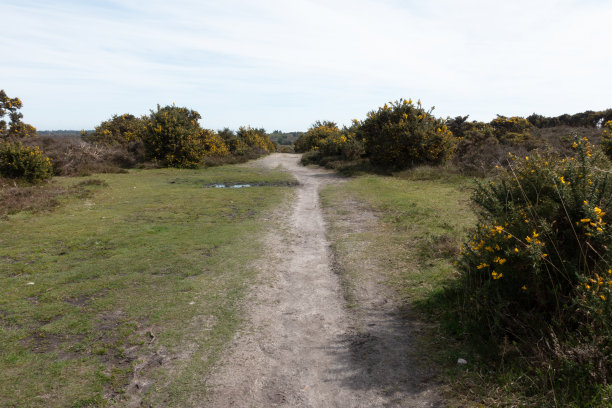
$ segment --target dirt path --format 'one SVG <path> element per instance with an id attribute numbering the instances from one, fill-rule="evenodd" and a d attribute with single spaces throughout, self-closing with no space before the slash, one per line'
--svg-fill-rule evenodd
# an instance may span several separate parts
<path id="1" fill-rule="evenodd" d="M 440 406 L 435 389 L 425 385 L 427 377 L 412 366 L 408 327 L 393 316 L 390 304 L 386 300 L 384 291 L 374 283 L 364 290 L 359 300 L 365 306 L 358 312 L 347 312 L 338 276 L 334 272 L 318 192 L 322 185 L 342 181 L 327 171 L 302 167 L 298 163 L 299 155 L 273 154 L 257 163 L 272 168 L 281 165 L 291 171 L 300 183 L 293 207 L 281 215 L 284 228 L 270 233 L 266 240 L 270 251 L 262 265 L 264 277 L 268 283 L 255 289 L 249 312 L 250 328 L 237 336 L 225 361 L 208 382 L 212 390 L 210 399 L 202 405 L 208 407 L 384 407 L 388 406 L 427 407 Z"/>

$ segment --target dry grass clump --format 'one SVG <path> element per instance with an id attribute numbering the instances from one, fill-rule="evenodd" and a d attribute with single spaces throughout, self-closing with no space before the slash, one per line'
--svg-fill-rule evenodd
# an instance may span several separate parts
<path id="1" fill-rule="evenodd" d="M 40 185 L 26 186 L 20 186 L 13 180 L 0 178 L 0 218 L 6 218 L 7 215 L 23 211 L 31 211 L 35 212 L 49 210 L 57 206 L 59 203 L 58 197 L 67 193 L 65 188 L 53 185 L 49 183 Z"/>
<path id="2" fill-rule="evenodd" d="M 94 144 L 75 138 L 42 138 L 34 142 L 40 145 L 45 154 L 50 158 L 55 175 L 66 176 L 85 176 L 94 173 L 117 173 L 124 172 L 126 168 L 132 168 L 144 162 L 144 148 L 141 142 L 131 142 L 125 145 L 114 145 Z"/>
<path id="3" fill-rule="evenodd" d="M 83 198 L 89 196 L 91 187 L 103 187 L 107 185 L 103 180 L 95 179 L 84 180 L 70 187 L 63 186 L 53 181 L 46 182 L 32 185 L 17 181 L 13 179 L 0 178 L 0 219 L 4 219 L 9 215 L 24 211 L 37 212 L 51 211 L 61 203 L 61 199 L 69 195 Z"/>

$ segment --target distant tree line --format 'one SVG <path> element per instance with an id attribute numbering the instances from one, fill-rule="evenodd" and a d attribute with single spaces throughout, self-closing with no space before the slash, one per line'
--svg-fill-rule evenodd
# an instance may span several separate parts
<path id="1" fill-rule="evenodd" d="M 291 146 L 298 138 L 302 136 L 305 132 L 298 131 L 290 132 L 283 132 L 279 130 L 276 130 L 269 134 L 269 139 L 281 145 Z"/>
<path id="2" fill-rule="evenodd" d="M 547 117 L 534 113 L 526 118 L 532 125 L 538 128 L 547 128 L 565 125 L 565 126 L 576 127 L 599 127 L 612 120 L 612 109 L 609 109 L 601 111 L 593 111 L 589 110 L 584 112 L 578 113 L 572 115 L 566 114 L 554 117 Z"/>

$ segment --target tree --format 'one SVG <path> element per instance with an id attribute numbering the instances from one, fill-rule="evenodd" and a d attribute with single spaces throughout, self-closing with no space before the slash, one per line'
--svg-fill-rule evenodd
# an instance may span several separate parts
<path id="1" fill-rule="evenodd" d="M 22 122 L 23 114 L 19 112 L 23 104 L 19 98 L 9 98 L 6 94 L 4 90 L 0 90 L 0 138 L 5 139 L 17 139 L 36 136 L 36 129 L 31 125 Z M 8 115 L 9 123 L 3 118 Z"/>

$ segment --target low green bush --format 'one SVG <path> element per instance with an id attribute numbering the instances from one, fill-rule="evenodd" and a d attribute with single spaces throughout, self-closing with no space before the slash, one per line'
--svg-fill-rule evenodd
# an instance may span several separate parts
<path id="1" fill-rule="evenodd" d="M 0 175 L 4 177 L 16 179 L 23 179 L 32 183 L 38 182 L 52 177 L 52 167 L 49 158 L 42 153 L 37 146 L 30 147 L 24 146 L 19 142 L 0 142 Z"/>

